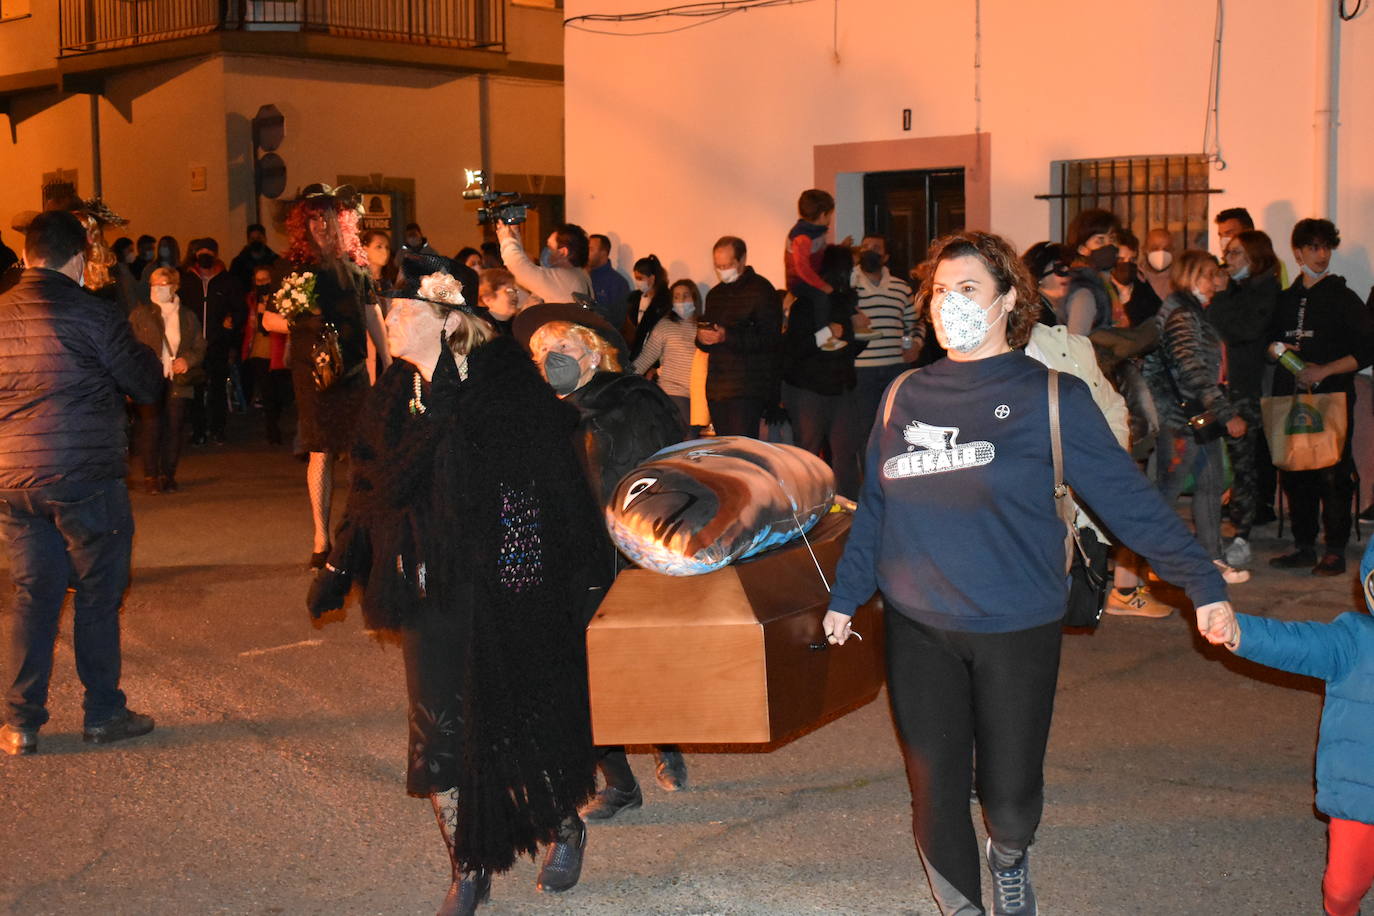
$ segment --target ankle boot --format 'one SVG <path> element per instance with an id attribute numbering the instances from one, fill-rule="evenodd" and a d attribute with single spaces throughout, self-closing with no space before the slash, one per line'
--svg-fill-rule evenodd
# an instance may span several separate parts
<path id="1" fill-rule="evenodd" d="M 460 876 L 455 876 L 448 892 L 436 916 L 474 916 L 479 905 L 488 902 L 490 897 L 491 875 L 484 868 L 473 872 L 464 873 Z"/>
<path id="2" fill-rule="evenodd" d="M 587 836 L 585 823 L 578 816 L 574 815 L 565 819 L 560 829 L 558 840 L 549 847 L 537 880 L 537 887 L 541 892 L 560 893 L 571 889 L 579 882 Z"/>
<path id="3" fill-rule="evenodd" d="M 449 856 L 452 874 L 451 886 L 436 916 L 472 916 L 480 905 L 487 902 L 490 898 L 491 874 L 485 869 L 467 871 L 457 857 L 454 840 L 458 810 L 457 801 L 457 789 L 430 795 L 440 830 Z"/>

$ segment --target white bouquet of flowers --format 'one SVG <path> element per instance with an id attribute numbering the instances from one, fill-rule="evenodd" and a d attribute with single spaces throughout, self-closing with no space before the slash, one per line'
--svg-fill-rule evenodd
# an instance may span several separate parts
<path id="1" fill-rule="evenodd" d="M 316 305 L 316 296 L 315 292 L 316 276 L 311 272 L 296 273 L 292 272 L 282 283 L 281 287 L 273 297 L 277 312 L 289 322 L 293 323 L 302 315 L 310 311 Z"/>

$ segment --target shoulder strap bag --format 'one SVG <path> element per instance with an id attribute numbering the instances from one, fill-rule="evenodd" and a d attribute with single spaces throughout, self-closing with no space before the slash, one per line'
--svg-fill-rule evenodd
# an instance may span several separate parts
<path id="1" fill-rule="evenodd" d="M 1108 548 L 1089 526 L 1078 527 L 1075 523 L 1078 509 L 1072 497 L 1072 490 L 1064 483 L 1058 371 L 1048 370 L 1048 401 L 1056 515 L 1065 523 L 1065 569 L 1069 579 L 1069 590 L 1063 622 L 1066 627 L 1095 629 L 1100 622 L 1106 600 Z"/>

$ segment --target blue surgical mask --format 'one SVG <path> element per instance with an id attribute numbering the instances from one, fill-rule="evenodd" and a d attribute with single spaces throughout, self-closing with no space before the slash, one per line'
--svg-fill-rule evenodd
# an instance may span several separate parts
<path id="1" fill-rule="evenodd" d="M 1320 280 L 1328 274 L 1330 269 L 1329 264 L 1327 268 L 1319 272 L 1314 270 L 1305 264 L 1301 264 L 1300 267 L 1303 273 L 1313 280 Z"/>
<path id="2" fill-rule="evenodd" d="M 552 250 L 546 246 L 541 249 L 540 258 L 540 265 L 547 268 L 554 266 L 552 262 Z"/>
<path id="3" fill-rule="evenodd" d="M 1242 281 L 1250 276 L 1250 268 L 1248 264 L 1231 274 L 1231 279 L 1238 281 Z"/>
<path id="4" fill-rule="evenodd" d="M 568 354 L 557 351 L 550 351 L 544 356 L 543 369 L 546 380 L 558 395 L 566 395 L 577 389 L 582 373 L 582 369 L 577 359 Z"/>

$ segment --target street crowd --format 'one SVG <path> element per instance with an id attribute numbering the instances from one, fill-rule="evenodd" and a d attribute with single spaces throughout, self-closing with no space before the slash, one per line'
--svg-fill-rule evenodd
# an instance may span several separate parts
<path id="1" fill-rule="evenodd" d="M 14 755 L 37 752 L 62 598 L 75 588 L 77 666 L 86 689 L 84 738 L 96 744 L 141 736 L 154 727 L 119 691 L 118 611 L 129 577 L 131 514 L 125 477 L 150 494 L 175 494 L 182 447 L 223 444 L 231 411 L 260 412 L 264 438 L 303 457 L 312 519 L 310 614 L 325 620 L 357 591 L 369 629 L 397 634 L 405 655 L 410 726 L 407 792 L 430 799 L 453 869 L 441 914 L 475 912 L 517 854 L 545 850 L 539 888 L 560 893 L 577 885 L 591 821 L 605 821 L 645 801 L 624 748 L 591 746 L 582 629 L 623 565 L 601 518 L 619 480 L 659 449 L 698 436 L 744 436 L 794 444 L 827 460 L 852 526 L 821 630 L 832 644 L 846 643 L 853 612 L 878 592 L 884 597 L 889 697 L 910 780 L 916 848 L 942 915 L 1037 913 L 1029 856 L 1043 808 L 1044 770 L 1065 614 L 1079 567 L 1086 568 L 1095 613 L 1161 619 L 1177 611 L 1150 591 L 1151 575 L 1185 588 L 1203 637 L 1256 661 L 1329 682 L 1317 763 L 1317 805 L 1332 820 L 1323 898 L 1328 916 L 1354 916 L 1374 877 L 1374 623 L 1366 613 L 1298 625 L 1232 610 L 1227 587 L 1248 581 L 1253 530 L 1289 515 L 1294 545 L 1267 564 L 1297 574 L 1343 576 L 1359 488 L 1357 433 L 1373 423 L 1374 290 L 1364 302 L 1337 272 L 1340 231 L 1327 219 L 1301 219 L 1286 238 L 1300 273 L 1288 283 L 1273 240 L 1239 207 L 1215 216 L 1220 260 L 1163 226 L 1139 238 L 1109 210 L 1078 212 L 1061 240 L 1020 248 L 991 232 L 963 231 L 937 240 L 919 265 L 896 268 L 883 236 L 833 240 L 834 198 L 819 188 L 801 192 L 776 288 L 742 238 L 725 234 L 709 245 L 717 283 L 670 277 L 655 253 L 617 270 L 611 236 L 560 224 L 531 258 L 516 226 L 496 220 L 490 242 L 446 258 L 410 223 L 394 252 L 387 232 L 362 230 L 352 189 L 310 185 L 290 209 L 287 252 L 272 251 L 259 224 L 226 266 L 215 238 L 104 238 L 120 221 L 97 201 L 60 200 L 27 224 L 22 256 L 0 245 L 0 520 L 16 591 L 0 749 Z M 656 747 L 654 778 L 671 792 L 688 785 L 682 751 Z M 342 519 L 332 517 L 335 464 L 349 457 L 349 497 Z M 978 798 L 989 840 L 978 850 L 967 801 Z M 1174 508 L 1190 489 L 1191 531 Z M 992 907 L 983 907 L 983 863 L 991 874 Z M 1084 539 L 1112 553 L 1094 563 Z"/>

